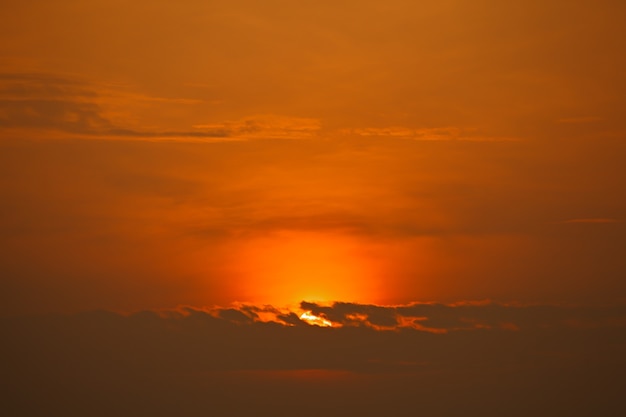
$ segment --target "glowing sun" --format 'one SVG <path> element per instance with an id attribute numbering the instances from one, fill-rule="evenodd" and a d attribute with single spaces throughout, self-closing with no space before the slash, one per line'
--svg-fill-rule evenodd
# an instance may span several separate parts
<path id="1" fill-rule="evenodd" d="M 373 302 L 378 294 L 374 268 L 362 252 L 362 245 L 356 239 L 336 234 L 305 232 L 281 232 L 251 240 L 242 249 L 240 257 L 243 261 L 239 263 L 241 273 L 238 287 L 236 289 L 238 298 L 251 302 L 260 302 L 281 305 L 298 303 L 302 301 L 322 302 L 343 301 Z"/>
<path id="2" fill-rule="evenodd" d="M 306 311 L 308 312 L 305 312 L 300 315 L 300 319 L 308 323 L 309 324 L 318 326 L 323 327 L 332 327 L 333 323 L 330 321 L 322 317 L 314 315 L 310 311 Z"/>

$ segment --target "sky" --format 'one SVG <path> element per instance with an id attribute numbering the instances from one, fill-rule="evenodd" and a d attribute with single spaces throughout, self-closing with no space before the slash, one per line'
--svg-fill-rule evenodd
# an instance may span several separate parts
<path id="1" fill-rule="evenodd" d="M 488 299 L 525 302 L 612 303 L 625 301 L 625 210 L 625 100 L 623 2 L 447 1 L 332 2 L 240 1 L 133 2 L 65 1 L 3 1 L 0 49 L 1 224 L 3 314 L 108 309 L 129 311 L 182 305 L 223 305 L 233 302 L 288 304 L 305 300 L 386 303 Z"/>
<path id="2" fill-rule="evenodd" d="M 250 354 L 231 361 L 249 366 L 199 366 L 211 375 L 209 385 L 167 385 L 190 401 L 189 415 L 208 406 L 199 399 L 203 392 L 232 392 L 272 380 L 276 390 L 293 390 L 291 372 L 306 372 L 304 388 L 325 396 L 328 379 L 355 378 L 359 388 L 343 397 L 347 408 L 361 391 L 390 384 L 408 405 L 411 394 L 405 387 L 436 374 L 429 415 L 458 412 L 440 409 L 449 382 L 459 390 L 475 384 L 461 403 L 485 410 L 485 391 L 497 388 L 500 376 L 510 389 L 533 398 L 519 415 L 541 408 L 543 392 L 531 390 L 533 379 L 563 383 L 574 377 L 605 378 L 607 393 L 615 376 L 606 369 L 623 369 L 626 290 L 626 31 L 626 3 L 620 0 L 506 0 L 342 1 L 232 0 L 136 1 L 102 0 L 2 0 L 0 12 L 0 316 L 13 341 L 6 349 L 26 365 L 35 356 L 51 360 L 35 368 L 14 368 L 15 383 L 4 390 L 19 399 L 40 379 L 40 412 L 56 404 L 59 415 L 72 415 L 68 405 L 41 387 L 85 388 L 75 381 L 105 374 L 96 342 L 107 335 L 117 339 L 110 352 L 130 364 L 143 398 L 154 388 L 144 376 L 150 360 L 138 353 L 172 366 L 158 374 L 162 383 L 189 370 L 171 357 L 188 354 L 204 362 L 190 346 L 197 331 L 256 345 L 273 336 L 284 342 L 287 362 Z M 486 365 L 487 374 L 454 373 L 450 356 L 426 359 L 406 353 L 406 363 L 430 363 L 424 369 L 397 372 L 394 355 L 437 335 L 431 351 L 450 351 L 459 343 L 487 347 L 497 339 L 516 347 L 507 363 L 469 355 L 463 369 Z M 331 351 L 347 352 L 350 332 L 362 343 L 388 347 L 361 360 L 385 364 L 380 371 L 324 353 L 318 362 L 295 361 L 302 346 L 320 336 Z M 83 326 L 99 329 L 74 367 L 92 369 L 91 376 L 53 371 L 58 352 L 79 348 Z M 582 384 L 554 395 L 555 415 L 586 415 L 587 409 L 565 401 L 572 392 L 590 392 L 589 408 L 601 397 L 600 388 Z M 108 376 L 99 381 L 136 414 L 140 402 Z M 556 329 L 544 344 L 535 344 L 538 329 Z M 135 349 L 124 348 L 130 329 L 140 336 Z M 98 402 L 95 391 L 83 391 L 85 408 Z M 275 411 L 274 403 L 256 398 L 249 403 Z M 171 348 L 153 353 L 155 337 Z M 178 332 L 186 343 L 172 342 L 169 331 Z M 294 392 L 293 408 L 308 403 Z M 364 416 L 386 409 L 359 407 Z M 430 319 L 440 308 L 447 321 Z M 581 341 L 572 352 L 567 347 L 572 340 Z M 171 410 L 177 402 L 150 410 Z M 496 400 L 490 412 L 503 414 Z M 77 416 L 87 412 L 75 403 Z M 459 306 L 476 306 L 471 314 Z"/>

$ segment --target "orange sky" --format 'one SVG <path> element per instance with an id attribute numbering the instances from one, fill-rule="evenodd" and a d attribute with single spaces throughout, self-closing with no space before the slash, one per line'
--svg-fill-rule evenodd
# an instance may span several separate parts
<path id="1" fill-rule="evenodd" d="M 584 1 L 384 1 L 148 1 L 5 0 L 0 9 L 0 314 L 105 309 L 126 310 L 243 302 L 285 304 L 308 300 L 393 304 L 420 301 L 494 300 L 532 302 L 615 303 L 626 295 L 626 168 L 626 51 L 625 4 L 622 0 Z"/>

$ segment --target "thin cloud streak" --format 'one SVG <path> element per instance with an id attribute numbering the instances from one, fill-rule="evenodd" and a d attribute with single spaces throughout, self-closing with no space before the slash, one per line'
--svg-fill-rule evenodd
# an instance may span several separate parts
<path id="1" fill-rule="evenodd" d="M 574 117 L 558 119 L 557 122 L 563 124 L 580 124 L 595 123 L 600 122 L 604 120 L 602 117 L 590 116 L 584 116 L 582 117 Z"/>
<path id="2" fill-rule="evenodd" d="M 195 125 L 194 128 L 228 132 L 228 134 L 241 139 L 309 139 L 315 137 L 321 129 L 320 121 L 312 118 L 297 118 L 270 114 L 266 115 L 251 116 L 242 120 L 225 122 L 214 124 L 207 124 Z"/>
<path id="3" fill-rule="evenodd" d="M 203 139 L 209 142 L 222 141 L 240 141 L 260 139 L 288 139 L 293 140 L 316 139 L 324 137 L 355 137 L 401 139 L 424 141 L 512 142 L 520 139 L 486 134 L 475 128 L 451 126 L 420 128 L 402 126 L 323 129 L 321 119 L 306 117 L 296 117 L 277 114 L 264 114 L 254 115 L 235 120 L 207 123 L 196 123 L 189 129 L 171 129 L 152 127 L 131 126 L 127 119 L 132 120 L 132 108 L 128 104 L 190 106 L 202 104 L 202 100 L 186 98 L 169 98 L 148 96 L 126 92 L 122 85 L 97 85 L 81 78 L 61 74 L 39 73 L 1 73 L 0 78 L 0 127 L 8 138 L 21 131 L 30 132 L 37 130 L 40 135 L 47 133 L 49 137 L 55 137 L 54 132 L 95 138 L 153 140 L 176 140 L 194 142 Z"/>
<path id="4" fill-rule="evenodd" d="M 624 221 L 618 219 L 610 218 L 580 218 L 578 219 L 572 219 L 559 222 L 561 224 L 606 224 L 621 223 Z"/>
<path id="5" fill-rule="evenodd" d="M 113 139 L 118 138 L 148 140 L 178 140 L 190 142 L 204 140 L 209 142 L 260 139 L 309 139 L 315 137 L 321 129 L 320 123 L 317 119 L 269 115 L 252 116 L 241 120 L 207 124 L 197 124 L 188 130 L 130 127 L 112 117 L 106 107 L 114 106 L 124 108 L 131 102 L 163 103 L 185 106 L 203 103 L 192 99 L 152 97 L 126 93 L 110 86 L 99 86 L 77 78 L 45 73 L 2 73 L 0 77 L 0 129 L 4 130 L 4 136 L 10 137 L 20 133 L 36 131 L 41 135 L 55 136 L 54 132 L 75 136 Z"/>
<path id="6" fill-rule="evenodd" d="M 483 142 L 504 142 L 519 141 L 520 139 L 512 137 L 492 136 L 481 134 L 480 130 L 475 128 L 451 127 L 419 128 L 414 128 L 398 126 L 392 126 L 388 127 L 373 127 L 367 128 L 345 129 L 341 131 L 343 134 L 361 136 L 361 137 L 400 138 L 419 141 L 460 141 Z"/>

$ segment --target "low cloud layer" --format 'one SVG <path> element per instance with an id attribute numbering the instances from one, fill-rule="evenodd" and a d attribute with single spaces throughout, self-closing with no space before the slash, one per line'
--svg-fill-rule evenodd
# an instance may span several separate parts
<path id="1" fill-rule="evenodd" d="M 476 302 L 453 304 L 421 303 L 399 306 L 382 306 L 347 303 L 336 303 L 330 306 L 325 306 L 312 303 L 303 302 L 300 307 L 342 326 L 369 327 L 380 330 L 412 329 L 437 333 L 444 333 L 475 330 L 506 331 L 528 331 L 556 329 L 615 327 L 626 326 L 626 307 L 606 307 L 602 308 L 547 305 L 506 305 L 488 302 Z"/>
<path id="2" fill-rule="evenodd" d="M 452 415 L 462 410 L 468 416 L 524 415 L 540 412 L 550 415 L 588 416 L 596 412 L 623 409 L 618 389 L 626 365 L 622 354 L 626 345 L 626 308 L 620 307 L 506 306 L 492 303 L 418 304 L 391 307 L 341 303 L 325 306 L 302 302 L 301 309 L 330 319 L 336 326 L 324 328 L 304 322 L 297 313 L 268 306 L 243 305 L 226 308 L 200 309 L 188 307 L 165 311 L 145 311 L 129 315 L 101 311 L 67 316 L 6 317 L 0 322 L 5 339 L 2 346 L 4 407 L 14 416 L 37 414 L 79 416 L 100 405 L 99 415 L 163 415 L 195 415 L 218 412 L 222 415 L 290 415 L 300 404 L 312 404 L 298 415 L 342 415 L 349 406 L 352 415 L 374 416 L 391 409 L 418 409 L 433 415 Z"/>

